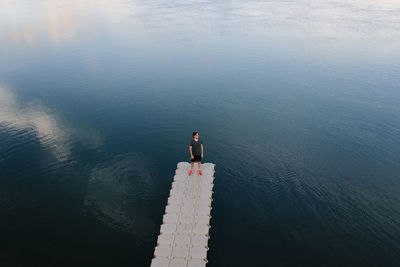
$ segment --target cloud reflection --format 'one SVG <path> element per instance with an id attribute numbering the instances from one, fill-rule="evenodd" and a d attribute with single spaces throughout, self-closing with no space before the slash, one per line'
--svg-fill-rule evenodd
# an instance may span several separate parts
<path id="1" fill-rule="evenodd" d="M 55 44 L 67 43 L 97 32 L 99 29 L 104 32 L 127 31 L 147 29 L 161 29 L 172 31 L 188 28 L 192 31 L 197 31 L 217 29 L 222 26 L 240 30 L 245 28 L 257 34 L 270 32 L 272 30 L 290 31 L 295 30 L 310 32 L 331 38 L 364 36 L 394 38 L 399 37 L 400 17 L 400 1 L 392 0 L 307 1 L 303 0 L 297 1 L 190 1 L 133 1 L 113 0 L 83 1 L 73 0 L 69 1 L 61 0 L 23 1 L 0 0 L 0 36 L 4 42 L 11 41 L 31 45 L 43 38 L 48 38 Z M 133 25 L 138 25 L 138 29 L 134 29 Z"/>
<path id="2" fill-rule="evenodd" d="M 73 42 L 77 39 L 80 31 L 85 31 L 87 26 L 100 24 L 104 21 L 113 22 L 120 21 L 127 18 L 140 9 L 134 2 L 130 3 L 128 7 L 122 0 L 113 0 L 83 1 L 73 0 L 69 1 L 61 0 L 53 0 L 31 1 L 23 0 L 19 1 L 7 0 L 0 0 L 0 32 L 0 41 L 5 42 L 11 41 L 15 44 L 33 45 L 39 42 L 44 38 L 49 40 L 56 45 Z"/>
<path id="3" fill-rule="evenodd" d="M 50 111 L 40 104 L 32 102 L 26 103 L 19 103 L 15 95 L 10 90 L 0 87 L 0 125 L 10 129 L 26 130 L 31 131 L 36 135 L 41 145 L 45 148 L 49 149 L 58 160 L 67 160 L 70 156 L 69 142 L 70 130 L 59 122 L 56 117 Z"/>

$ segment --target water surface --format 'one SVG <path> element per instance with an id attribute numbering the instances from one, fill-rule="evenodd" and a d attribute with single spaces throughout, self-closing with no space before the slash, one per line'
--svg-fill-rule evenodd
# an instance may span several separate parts
<path id="1" fill-rule="evenodd" d="M 100 0 L 70 1 L 59 0 L 19 1 L 7 0 L 0 2 L 0 226 L 1 231 L 0 266 L 149 266 L 152 257 L 172 179 L 177 162 L 189 160 L 188 149 L 192 130 L 199 130 L 205 149 L 205 161 L 217 164 L 208 258 L 211 266 L 400 266 L 400 3 L 394 0 L 284 1 L 151 1 Z"/>

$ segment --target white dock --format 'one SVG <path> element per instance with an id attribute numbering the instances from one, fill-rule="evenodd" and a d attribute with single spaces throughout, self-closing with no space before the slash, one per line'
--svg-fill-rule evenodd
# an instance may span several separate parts
<path id="1" fill-rule="evenodd" d="M 214 164 L 210 163 L 201 164 L 202 175 L 200 176 L 197 171 L 197 163 L 195 163 L 194 172 L 189 177 L 190 163 L 184 162 L 179 162 L 177 167 L 165 212 L 160 230 L 152 262 L 150 267 L 204 267 L 207 262 L 207 257 L 209 233 L 211 214 L 212 192 L 214 176 Z"/>

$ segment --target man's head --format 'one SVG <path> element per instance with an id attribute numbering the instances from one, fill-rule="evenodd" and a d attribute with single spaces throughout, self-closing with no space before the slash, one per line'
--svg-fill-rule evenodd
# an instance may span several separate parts
<path id="1" fill-rule="evenodd" d="M 196 138 L 196 140 L 199 136 L 198 131 L 194 131 L 192 134 L 193 138 Z"/>

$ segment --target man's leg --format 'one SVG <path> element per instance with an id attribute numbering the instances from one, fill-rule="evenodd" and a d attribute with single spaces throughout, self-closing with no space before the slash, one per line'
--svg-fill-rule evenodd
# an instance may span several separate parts
<path id="1" fill-rule="evenodd" d="M 191 161 L 191 170 L 189 171 L 189 175 L 191 175 L 193 173 L 194 161 Z"/>
<path id="2" fill-rule="evenodd" d="M 198 171 L 199 175 L 202 175 L 201 168 L 201 161 L 198 161 Z"/>

